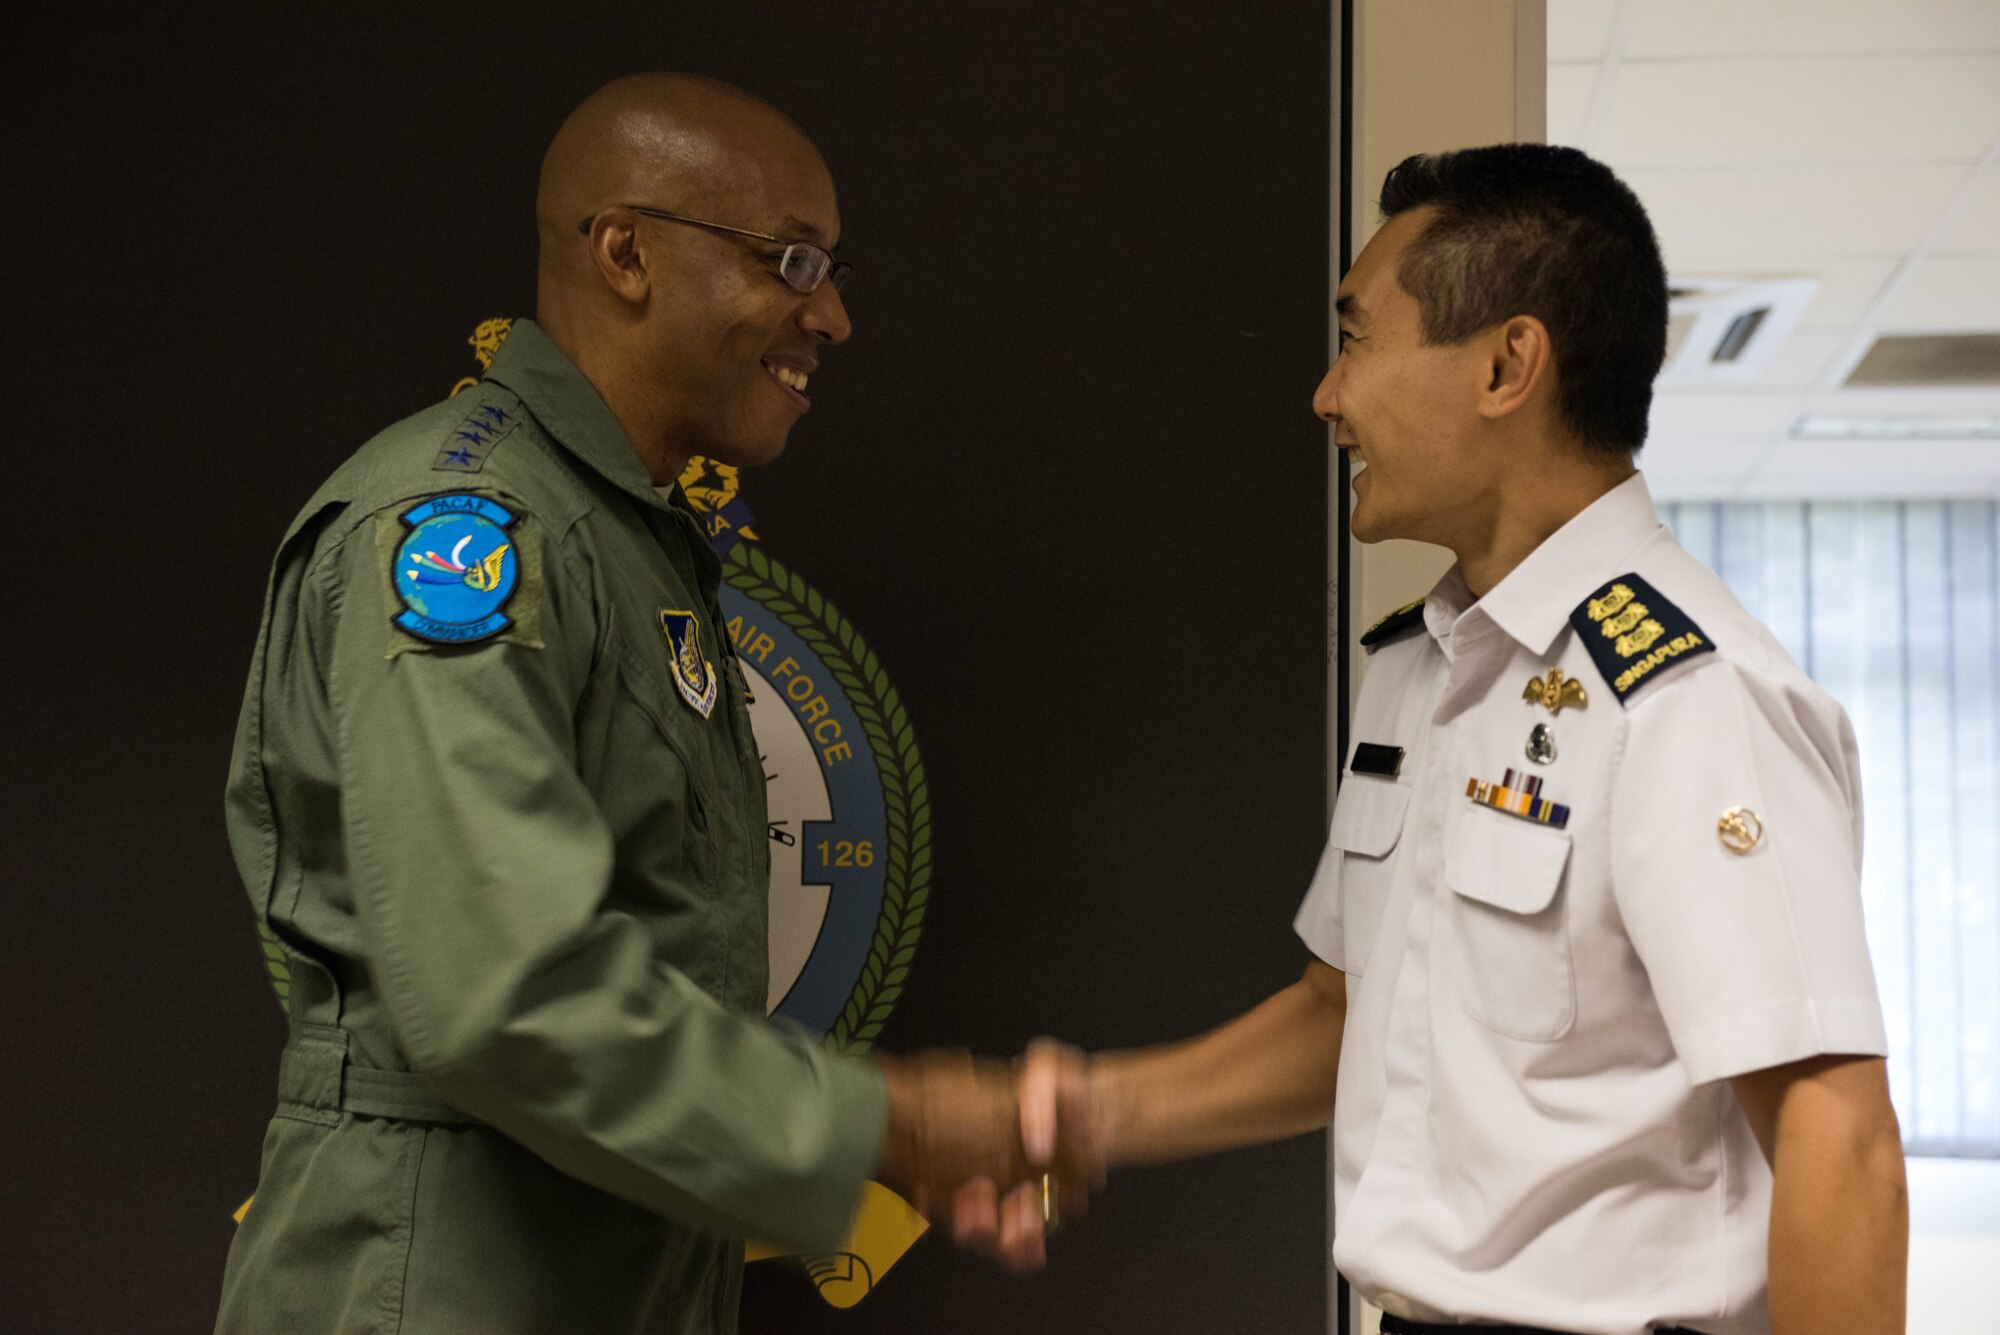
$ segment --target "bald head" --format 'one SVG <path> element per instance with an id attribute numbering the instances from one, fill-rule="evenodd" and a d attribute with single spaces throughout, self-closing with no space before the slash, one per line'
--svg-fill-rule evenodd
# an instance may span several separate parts
<path id="1" fill-rule="evenodd" d="M 579 221 L 613 205 L 640 204 L 699 217 L 735 213 L 715 220 L 763 231 L 784 219 L 743 217 L 768 206 L 774 176 L 826 175 L 817 150 L 795 122 L 767 102 L 727 83 L 692 74 L 648 73 L 622 77 L 597 90 L 563 122 L 544 157 L 537 198 L 542 285 L 582 278 L 590 268 L 587 248 L 577 246 Z"/>
<path id="2" fill-rule="evenodd" d="M 841 228 L 832 180 L 816 148 L 792 120 L 759 98 L 713 79 L 685 74 L 642 74 L 621 78 L 594 92 L 559 128 L 543 160 L 537 203 L 539 241 L 537 322 L 602 394 L 656 481 L 671 481 L 687 458 L 697 455 L 737 465 L 776 458 L 794 421 L 811 403 L 803 393 L 821 349 L 844 341 L 850 328 L 835 282 L 795 289 L 785 267 L 798 242 L 832 252 Z"/>

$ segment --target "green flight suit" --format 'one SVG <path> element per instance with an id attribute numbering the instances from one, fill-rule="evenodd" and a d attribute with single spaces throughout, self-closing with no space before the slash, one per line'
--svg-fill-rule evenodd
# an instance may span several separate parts
<path id="1" fill-rule="evenodd" d="M 255 1199 L 231 1247 L 217 1329 L 233 1332 L 734 1332 L 745 1236 L 831 1250 L 849 1224 L 883 1137 L 887 1098 L 875 1069 L 767 1022 L 768 831 L 762 768 L 718 605 L 719 565 L 685 499 L 658 496 L 602 398 L 540 329 L 517 321 L 483 383 L 382 433 L 343 465 L 294 521 L 277 555 L 237 738 L 226 807 L 232 848 L 257 913 L 286 951 L 290 1029 Z M 503 506 L 516 578 L 502 630 L 476 643 L 437 643 L 400 627 L 398 544 L 427 499 L 457 493 Z M 714 687 L 708 715 L 683 692 L 662 611 L 691 612 Z"/>

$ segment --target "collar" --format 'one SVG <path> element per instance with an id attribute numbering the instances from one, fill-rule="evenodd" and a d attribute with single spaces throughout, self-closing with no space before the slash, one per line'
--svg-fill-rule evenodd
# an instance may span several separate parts
<path id="1" fill-rule="evenodd" d="M 577 459 L 623 491 L 655 509 L 678 509 L 670 498 L 679 496 L 678 486 L 656 490 L 624 432 L 595 386 L 531 319 L 516 318 L 485 376 L 517 395 L 545 430 Z"/>
<path id="2" fill-rule="evenodd" d="M 1439 581 L 1426 604 L 1426 625 L 1443 644 L 1461 615 L 1474 608 L 1532 654 L 1543 657 L 1567 625 L 1570 612 L 1609 577 L 1628 567 L 1632 556 L 1662 526 L 1643 475 L 1636 472 L 1573 517 L 1535 549 L 1475 605 L 1456 565 Z"/>

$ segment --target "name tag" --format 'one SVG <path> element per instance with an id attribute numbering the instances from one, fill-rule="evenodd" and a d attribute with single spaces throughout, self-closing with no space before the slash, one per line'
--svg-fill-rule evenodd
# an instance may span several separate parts
<path id="1" fill-rule="evenodd" d="M 1398 776 L 1404 751 L 1401 747 L 1360 741 L 1357 745 L 1351 765 L 1352 772 L 1393 778 Z"/>

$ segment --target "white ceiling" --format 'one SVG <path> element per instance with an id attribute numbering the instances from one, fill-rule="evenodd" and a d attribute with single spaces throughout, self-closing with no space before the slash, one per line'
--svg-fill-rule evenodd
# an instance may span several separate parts
<path id="1" fill-rule="evenodd" d="M 1822 285 L 1799 323 L 1752 380 L 1723 387 L 1660 385 L 1643 462 L 1656 494 L 1673 498 L 2000 495 L 2000 440 L 1928 440 L 1885 443 L 1792 440 L 1799 418 L 2000 418 L 2000 388 L 1849 390 L 1840 385 L 1879 333 L 2000 332 L 2000 0 L 1548 0 L 1548 137 L 1606 160 L 1636 191 L 1653 217 L 1674 279 L 1812 278 Z"/>

